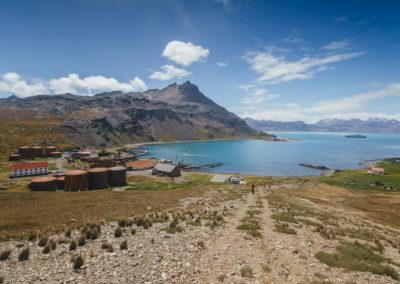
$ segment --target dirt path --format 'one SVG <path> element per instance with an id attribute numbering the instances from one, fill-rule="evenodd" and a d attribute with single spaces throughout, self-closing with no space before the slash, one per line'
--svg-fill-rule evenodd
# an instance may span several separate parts
<path id="1" fill-rule="evenodd" d="M 245 283 L 259 283 L 259 280 L 264 278 L 264 273 L 262 269 L 263 261 L 267 259 L 266 250 L 266 240 L 258 238 L 254 238 L 236 228 L 241 224 L 241 221 L 246 215 L 247 210 L 251 209 L 252 206 L 256 207 L 256 198 L 261 196 L 261 191 L 257 189 L 256 194 L 249 194 L 244 196 L 244 200 L 240 203 L 239 208 L 234 215 L 226 219 L 225 227 L 217 232 L 215 236 L 212 236 L 212 245 L 199 260 L 200 272 L 199 277 L 200 283 L 207 282 L 209 283 L 221 281 L 223 279 L 228 283 L 240 283 L 244 281 L 241 275 L 242 268 L 249 266 L 253 273 L 254 278 L 247 278 Z"/>

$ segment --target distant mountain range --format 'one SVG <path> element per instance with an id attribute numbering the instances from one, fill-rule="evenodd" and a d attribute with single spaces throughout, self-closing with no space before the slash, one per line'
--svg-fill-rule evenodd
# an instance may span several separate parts
<path id="1" fill-rule="evenodd" d="M 108 92 L 92 96 L 80 96 L 72 94 L 50 95 L 42 95 L 25 98 L 19 98 L 15 96 L 0 100 L 0 142 L 0 152 L 13 143 L 15 148 L 20 144 L 38 144 L 50 143 L 70 145 L 83 145 L 102 146 L 119 145 L 136 142 L 167 141 L 197 139 L 210 139 L 232 137 L 240 137 L 257 135 L 257 131 L 247 125 L 244 120 L 220 106 L 204 95 L 197 86 L 188 81 L 180 85 L 172 84 L 162 89 L 152 89 L 144 92 L 136 93 Z"/>
<path id="2" fill-rule="evenodd" d="M 355 119 L 344 120 L 336 119 L 325 119 L 313 124 L 309 124 L 302 121 L 296 121 L 286 122 L 267 120 L 256 120 L 249 118 L 245 118 L 246 123 L 250 126 L 260 131 L 295 131 L 318 132 L 347 132 L 352 133 L 356 132 L 371 133 L 400 133 L 400 121 L 392 119 L 386 119 L 372 118 L 367 120 Z"/>

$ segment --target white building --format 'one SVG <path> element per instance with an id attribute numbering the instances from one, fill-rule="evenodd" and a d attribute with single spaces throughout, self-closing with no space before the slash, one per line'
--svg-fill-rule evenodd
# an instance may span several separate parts
<path id="1" fill-rule="evenodd" d="M 22 163 L 14 164 L 11 166 L 12 170 L 11 173 L 11 177 L 15 177 L 30 176 L 37 175 L 48 174 L 48 162 L 36 162 L 32 163 Z"/>

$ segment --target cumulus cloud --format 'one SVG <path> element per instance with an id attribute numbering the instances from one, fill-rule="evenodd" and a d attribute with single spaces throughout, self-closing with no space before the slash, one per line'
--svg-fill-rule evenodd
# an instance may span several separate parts
<path id="1" fill-rule="evenodd" d="M 190 42 L 174 41 L 170 41 L 166 46 L 162 54 L 162 56 L 176 63 L 184 66 L 188 66 L 195 62 L 202 60 L 208 57 L 209 53 L 209 50 L 198 45 L 194 45 L 194 44 Z"/>
<path id="2" fill-rule="evenodd" d="M 119 91 L 126 92 L 143 91 L 149 88 L 147 86 L 139 77 L 135 77 L 127 83 L 120 82 L 116 79 L 111 77 L 97 76 L 90 76 L 82 78 L 77 74 L 72 73 L 64 77 L 51 79 L 47 81 L 33 78 L 23 78 L 16 73 L 5 73 L 0 81 L 0 93 L 14 94 L 20 97 L 26 97 L 41 94 L 48 94 L 71 93 L 81 95 L 93 95 L 100 92 L 111 91 Z"/>
<path id="3" fill-rule="evenodd" d="M 396 96 L 400 96 L 400 83 L 396 83 L 387 86 L 378 91 L 362 93 L 357 95 L 345 97 L 333 100 L 328 100 L 317 102 L 308 106 L 298 106 L 300 105 L 290 103 L 274 109 L 252 112 L 245 111 L 240 115 L 243 117 L 250 117 L 254 119 L 259 119 L 283 121 L 287 121 L 302 120 L 308 122 L 315 122 L 319 120 L 327 118 L 348 119 L 354 118 L 365 119 L 374 118 L 395 119 L 400 120 L 400 113 L 394 114 L 388 114 L 380 112 L 371 112 L 369 103 L 386 98 Z"/>
<path id="4" fill-rule="evenodd" d="M 228 66 L 228 62 L 223 62 L 217 61 L 216 63 L 218 67 L 224 67 Z"/>
<path id="5" fill-rule="evenodd" d="M 296 61 L 288 61 L 283 55 L 279 56 L 274 54 L 270 51 L 263 52 L 259 51 L 250 51 L 245 54 L 244 58 L 250 65 L 251 69 L 260 75 L 257 81 L 270 83 L 274 84 L 284 82 L 295 80 L 304 80 L 313 78 L 316 73 L 326 70 L 331 64 L 351 59 L 359 56 L 363 54 L 362 52 L 344 53 L 319 57 L 304 57 Z"/>
<path id="6" fill-rule="evenodd" d="M 324 50 L 332 51 L 345 48 L 349 46 L 350 45 L 350 41 L 346 39 L 339 41 L 334 41 L 323 47 L 321 48 Z"/>
<path id="7" fill-rule="evenodd" d="M 191 73 L 184 69 L 178 68 L 172 65 L 163 65 L 161 68 L 162 71 L 158 71 L 154 72 L 150 75 L 150 78 L 158 80 L 170 80 L 176 78 L 180 78 L 185 77 L 191 75 Z"/>

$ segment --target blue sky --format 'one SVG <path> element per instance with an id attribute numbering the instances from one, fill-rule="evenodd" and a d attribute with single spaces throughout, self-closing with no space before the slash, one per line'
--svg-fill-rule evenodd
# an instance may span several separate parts
<path id="1" fill-rule="evenodd" d="M 184 1 L 82 0 L 1 0 L 0 8 L 0 98 L 15 94 L 22 97 L 45 93 L 50 94 L 68 92 L 85 95 L 111 90 L 140 91 L 149 88 L 161 88 L 174 82 L 181 83 L 188 80 L 198 85 L 205 94 L 228 109 L 243 117 L 248 116 L 259 119 L 316 121 L 325 118 L 365 118 L 375 117 L 400 119 L 400 22 L 398 1 L 340 0 L 335 1 L 199 0 Z"/>

